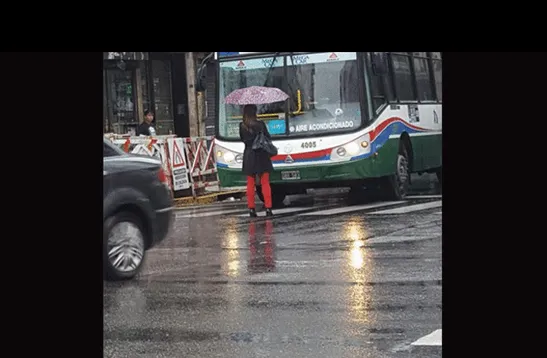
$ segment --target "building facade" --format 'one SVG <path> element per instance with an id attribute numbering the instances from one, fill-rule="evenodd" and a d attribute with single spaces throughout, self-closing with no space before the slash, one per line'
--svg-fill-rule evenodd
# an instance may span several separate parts
<path id="1" fill-rule="evenodd" d="M 195 68 L 195 61 L 200 59 L 200 53 L 168 52 L 104 52 L 103 57 L 103 129 L 105 133 L 125 134 L 129 133 L 134 134 L 138 125 L 142 122 L 146 110 L 152 110 L 155 116 L 154 123 L 158 135 L 173 134 L 183 137 L 199 135 L 201 131 L 199 127 L 198 98 L 194 90 L 194 74 L 188 72 Z"/>

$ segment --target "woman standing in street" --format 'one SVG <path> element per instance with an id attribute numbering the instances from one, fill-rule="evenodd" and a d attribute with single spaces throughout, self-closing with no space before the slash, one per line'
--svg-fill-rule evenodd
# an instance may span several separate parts
<path id="1" fill-rule="evenodd" d="M 273 165 L 269 154 L 262 150 L 253 150 L 252 146 L 255 138 L 261 131 L 266 137 L 271 138 L 265 123 L 257 120 L 257 106 L 252 104 L 243 106 L 243 120 L 240 124 L 239 130 L 240 138 L 245 144 L 242 169 L 247 178 L 247 200 L 250 217 L 257 217 L 255 206 L 255 177 L 259 175 L 264 202 L 266 209 L 266 216 L 272 216 L 272 204 L 271 189 L 269 181 L 269 175 L 273 170 Z"/>

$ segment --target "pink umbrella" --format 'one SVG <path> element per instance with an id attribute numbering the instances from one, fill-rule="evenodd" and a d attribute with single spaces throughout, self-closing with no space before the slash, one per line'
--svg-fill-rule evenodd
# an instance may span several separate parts
<path id="1" fill-rule="evenodd" d="M 225 103 L 230 104 L 242 105 L 251 104 L 265 104 L 285 101 L 289 96 L 281 90 L 273 87 L 252 86 L 235 90 L 225 97 Z"/>

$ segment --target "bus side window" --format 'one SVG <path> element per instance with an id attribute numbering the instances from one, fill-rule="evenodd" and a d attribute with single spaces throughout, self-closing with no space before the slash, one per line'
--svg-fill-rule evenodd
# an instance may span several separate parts
<path id="1" fill-rule="evenodd" d="M 377 113 L 379 109 L 383 104 L 392 102 L 395 100 L 392 85 L 393 82 L 392 79 L 391 71 L 388 70 L 387 59 L 386 57 L 386 69 L 385 73 L 381 74 L 377 74 L 377 71 L 374 71 L 372 64 L 372 56 L 374 56 L 378 53 L 368 53 L 369 61 L 366 61 L 371 87 L 371 94 L 372 98 L 373 110 Z"/>
<path id="2" fill-rule="evenodd" d="M 413 59 L 414 69 L 416 81 L 416 86 L 418 94 L 418 99 L 421 101 L 435 101 L 433 86 L 432 87 L 433 83 L 431 79 L 430 74 L 429 62 L 427 58 L 426 52 L 413 52 Z"/>
<path id="3" fill-rule="evenodd" d="M 438 102 L 442 102 L 442 64 L 441 53 L 439 52 L 432 52 L 431 54 L 432 59 L 432 63 L 434 78 L 435 85 L 437 97 Z"/>
<path id="4" fill-rule="evenodd" d="M 417 99 L 416 95 L 414 92 L 412 76 L 411 71 L 411 66 L 410 57 L 408 53 L 391 53 L 391 60 L 393 68 L 393 72 L 395 80 L 395 88 L 397 97 L 399 101 L 416 101 Z"/>

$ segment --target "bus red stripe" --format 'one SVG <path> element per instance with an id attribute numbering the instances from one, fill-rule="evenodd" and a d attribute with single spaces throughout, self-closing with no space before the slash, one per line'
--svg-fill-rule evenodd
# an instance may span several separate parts
<path id="1" fill-rule="evenodd" d="M 327 149 L 316 151 L 311 152 L 299 153 L 290 154 L 291 156 L 294 160 L 303 159 L 308 159 L 319 158 L 324 157 L 330 155 L 332 148 L 328 148 L 330 149 Z M 272 160 L 275 161 L 285 160 L 287 156 L 287 154 L 281 154 L 276 156 L 272 157 Z"/>
<path id="2" fill-rule="evenodd" d="M 416 126 L 405 121 L 401 118 L 397 117 L 392 117 L 387 119 L 378 125 L 374 130 L 370 132 L 370 140 L 371 142 L 388 126 L 392 123 L 398 121 L 400 121 L 405 125 L 413 129 L 420 131 L 427 131 L 425 130 L 427 129 Z"/>

